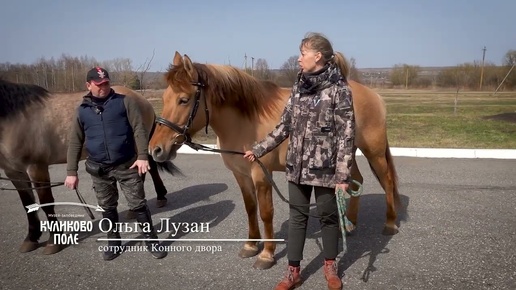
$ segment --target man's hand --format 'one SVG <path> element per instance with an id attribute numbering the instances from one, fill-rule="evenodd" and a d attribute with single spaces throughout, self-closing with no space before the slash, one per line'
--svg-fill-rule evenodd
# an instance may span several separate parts
<path id="1" fill-rule="evenodd" d="M 64 184 L 67 188 L 72 189 L 76 189 L 78 186 L 79 181 L 78 176 L 67 176 L 64 182 Z"/>
<path id="2" fill-rule="evenodd" d="M 141 177 L 141 175 L 146 173 L 150 168 L 148 161 L 149 160 L 136 160 L 130 168 L 131 169 L 137 167 L 138 167 L 138 173 Z"/>
<path id="3" fill-rule="evenodd" d="M 341 183 L 343 184 L 336 184 L 335 189 L 335 193 L 338 193 L 340 189 L 341 190 L 344 192 L 346 192 L 349 186 L 349 184 L 345 183 Z"/>

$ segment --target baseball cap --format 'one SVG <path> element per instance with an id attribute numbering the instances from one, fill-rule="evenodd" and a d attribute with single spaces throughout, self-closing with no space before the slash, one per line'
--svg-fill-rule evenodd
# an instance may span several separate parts
<path id="1" fill-rule="evenodd" d="M 98 67 L 93 67 L 87 74 L 87 82 L 92 82 L 97 85 L 110 81 L 109 74 L 104 68 Z"/>

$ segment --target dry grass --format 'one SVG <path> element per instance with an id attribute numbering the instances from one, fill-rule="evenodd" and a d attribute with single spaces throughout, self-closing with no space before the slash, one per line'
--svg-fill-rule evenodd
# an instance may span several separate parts
<path id="1" fill-rule="evenodd" d="M 164 89 L 156 90 L 150 89 L 148 89 L 144 91 L 139 91 L 139 93 L 143 94 L 144 97 L 149 100 L 161 100 L 164 92 Z"/>

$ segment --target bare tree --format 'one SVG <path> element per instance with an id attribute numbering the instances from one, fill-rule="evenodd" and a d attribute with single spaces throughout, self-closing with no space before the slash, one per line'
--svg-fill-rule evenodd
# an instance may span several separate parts
<path id="1" fill-rule="evenodd" d="M 293 56 L 289 57 L 287 61 L 286 60 L 280 68 L 281 72 L 280 74 L 281 80 L 281 85 L 287 86 L 291 86 L 295 81 L 298 73 L 299 71 L 298 58 L 297 54 Z"/>
<path id="2" fill-rule="evenodd" d="M 153 49 L 153 52 L 151 57 L 146 59 L 143 64 L 140 65 L 137 69 L 137 79 L 139 83 L 139 88 L 141 91 L 142 95 L 144 95 L 146 90 L 145 75 L 149 70 L 153 59 L 155 55 L 155 49 Z"/>
<path id="3" fill-rule="evenodd" d="M 134 81 L 135 76 L 133 72 L 132 63 L 131 59 L 127 58 L 116 58 L 108 62 L 111 73 L 112 72 L 111 77 L 114 83 L 117 83 L 126 86 L 130 86 Z"/>
<path id="4" fill-rule="evenodd" d="M 391 81 L 394 86 L 399 86 L 403 85 L 406 89 L 407 88 L 415 84 L 417 80 L 420 69 L 419 66 L 415 66 L 406 64 L 399 64 L 395 65 L 390 74 Z"/>
<path id="5" fill-rule="evenodd" d="M 512 65 L 516 64 L 516 50 L 510 50 L 505 54 L 503 62 L 505 66 L 512 67 Z"/>
<path id="6" fill-rule="evenodd" d="M 350 65 L 350 72 L 349 79 L 356 80 L 354 81 L 360 82 L 360 74 L 356 66 L 356 59 L 352 57 L 349 61 Z"/>
<path id="7" fill-rule="evenodd" d="M 509 50 L 506 54 L 504 58 L 504 64 L 507 68 L 508 72 L 504 79 L 500 85 L 505 84 L 506 87 L 510 89 L 516 87 L 516 74 L 513 70 L 516 65 L 516 50 Z"/>
<path id="8" fill-rule="evenodd" d="M 0 63 L 0 80 L 10 80 L 11 74 L 11 72 L 14 70 L 11 68 L 11 64 L 7 62 L 8 63 Z"/>
<path id="9" fill-rule="evenodd" d="M 113 82 L 137 89 L 141 89 L 144 94 L 146 89 L 167 87 L 167 83 L 159 72 L 153 73 L 149 72 L 155 54 L 154 50 L 151 56 L 134 71 L 131 59 L 125 58 L 118 58 L 101 62 L 92 57 L 63 55 L 57 58 L 41 58 L 31 64 L 22 64 L 0 63 L 0 77 L 6 80 L 21 83 L 31 83 L 41 85 L 54 92 L 71 92 L 84 91 L 85 75 L 88 70 L 97 65 L 103 66 L 110 71 Z M 461 89 L 478 89 L 482 67 L 480 62 L 477 61 L 437 70 L 427 70 L 419 76 L 420 68 L 414 65 L 401 64 L 394 67 L 390 76 L 393 84 L 402 87 L 423 87 L 428 86 L 432 83 L 437 87 L 456 88 L 458 93 Z M 487 62 L 483 63 L 484 70 L 483 79 L 483 88 L 492 87 L 495 91 L 516 88 L 516 50 L 509 50 L 504 56 L 502 66 Z M 292 56 L 281 66 L 278 71 L 270 69 L 266 59 L 255 59 L 252 66 L 254 75 L 258 78 L 272 80 L 285 87 L 290 87 L 296 79 L 299 68 L 297 62 L 297 56 Z M 355 59 L 350 58 L 350 79 L 358 80 L 359 74 Z M 389 73 L 374 72 L 375 76 L 379 76 L 383 79 L 387 77 Z M 363 78 L 370 78 L 364 74 Z"/>
<path id="10" fill-rule="evenodd" d="M 268 64 L 266 60 L 262 58 L 260 58 L 256 60 L 256 62 L 254 76 L 260 79 L 267 80 L 272 80 L 272 75 Z"/>
<path id="11" fill-rule="evenodd" d="M 458 97 L 460 89 L 466 87 L 470 81 L 470 80 L 473 75 L 471 72 L 471 64 L 467 63 L 459 65 L 455 68 L 455 69 L 453 73 L 453 77 L 455 81 L 457 91 L 455 96 L 454 103 L 454 115 L 458 114 L 457 113 L 458 105 Z"/>

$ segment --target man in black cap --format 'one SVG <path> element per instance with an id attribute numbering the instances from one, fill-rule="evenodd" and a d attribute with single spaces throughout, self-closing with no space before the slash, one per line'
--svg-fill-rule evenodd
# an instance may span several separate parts
<path id="1" fill-rule="evenodd" d="M 109 74 L 104 68 L 96 67 L 87 72 L 86 86 L 89 91 L 78 108 L 71 128 L 69 144 L 67 155 L 67 176 L 64 183 L 68 188 L 75 189 L 78 185 L 79 180 L 77 174 L 79 162 L 84 143 L 88 156 L 85 163 L 86 171 L 91 175 L 94 189 L 99 206 L 104 209 L 103 216 L 100 226 L 101 230 L 106 230 L 108 239 L 120 239 L 119 229 L 115 226 L 119 221 L 117 208 L 118 202 L 118 194 L 117 181 L 126 198 L 130 209 L 136 213 L 136 219 L 146 239 L 157 239 L 148 207 L 146 202 L 142 176 L 150 169 L 148 161 L 148 133 L 144 127 L 140 110 L 134 99 L 117 93 L 111 88 Z M 121 254 L 121 240 L 110 241 L 103 256 L 104 260 L 112 260 Z M 161 250 L 157 241 L 146 241 L 147 249 L 154 257 L 159 259 L 165 257 L 167 253 Z"/>

